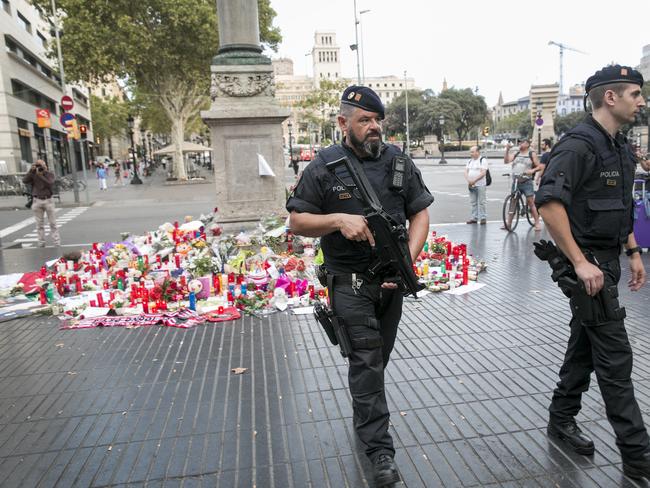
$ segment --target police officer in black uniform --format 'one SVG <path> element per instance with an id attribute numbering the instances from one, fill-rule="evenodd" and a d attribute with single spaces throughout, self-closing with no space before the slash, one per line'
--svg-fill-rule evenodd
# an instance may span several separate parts
<path id="1" fill-rule="evenodd" d="M 634 392 L 631 378 L 632 352 L 623 321 L 625 311 L 618 306 L 617 287 L 621 272 L 619 256 L 624 247 L 629 258 L 631 278 L 628 284 L 632 291 L 639 290 L 645 283 L 646 275 L 633 232 L 633 210 L 632 191 L 636 159 L 626 139 L 619 131 L 622 125 L 632 122 L 645 102 L 641 94 L 643 76 L 631 67 L 616 65 L 603 68 L 588 79 L 585 86 L 593 111 L 585 120 L 565 135 L 553 150 L 536 196 L 536 203 L 552 236 L 563 254 L 571 261 L 577 276 L 584 286 L 583 305 L 576 307 L 575 296 L 571 297 L 572 313 L 570 338 L 550 407 L 549 435 L 559 438 L 578 453 L 588 455 L 594 453 L 594 444 L 576 425 L 575 418 L 581 407 L 581 396 L 589 387 L 591 371 L 595 371 L 606 409 L 607 417 L 613 428 L 622 457 L 625 475 L 637 478 L 650 476 L 650 442 Z M 592 310 L 591 319 L 584 319 L 586 310 Z"/>
<path id="2" fill-rule="evenodd" d="M 325 164 L 345 157 L 360 165 L 385 210 L 403 225 L 409 220 L 409 248 L 413 260 L 420 253 L 429 229 L 428 207 L 434 200 L 424 184 L 420 173 L 410 158 L 406 158 L 406 170 L 400 183 L 393 179 L 394 160 L 403 161 L 401 152 L 397 147 L 382 143 L 381 121 L 384 117 L 384 107 L 376 93 L 367 87 L 350 86 L 343 93 L 338 121 L 344 136 L 344 143 L 323 149 L 305 169 L 286 206 L 291 215 L 289 224 L 293 233 L 306 236 L 320 237 L 327 272 L 330 276 L 330 299 L 334 314 L 342 320 L 351 340 L 353 350 L 349 359 L 349 385 L 353 401 L 353 420 L 355 429 L 373 465 L 376 486 L 388 486 L 400 480 L 394 461 L 394 448 L 389 428 L 389 414 L 384 387 L 384 374 L 394 343 L 402 310 L 402 294 L 395 283 L 385 282 L 381 277 L 373 280 L 364 275 L 371 263 L 374 240 L 365 220 L 360 202 L 326 169 Z"/>

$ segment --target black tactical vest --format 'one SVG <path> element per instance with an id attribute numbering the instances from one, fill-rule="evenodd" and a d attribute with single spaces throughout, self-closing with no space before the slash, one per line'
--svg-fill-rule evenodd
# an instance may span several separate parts
<path id="1" fill-rule="evenodd" d="M 554 149 L 559 150 L 570 138 L 585 141 L 596 158 L 596 169 L 588 175 L 584 175 L 581 179 L 584 183 L 575 188 L 570 205 L 566 210 L 569 216 L 572 232 L 576 241 L 581 247 L 591 249 L 615 249 L 627 241 L 628 236 L 632 231 L 632 196 L 635 165 L 631 149 L 624 137 L 617 142 L 595 126 L 595 120 L 581 123 L 566 134 Z M 556 181 L 560 189 L 564 179 L 564 173 L 560 172 Z"/>

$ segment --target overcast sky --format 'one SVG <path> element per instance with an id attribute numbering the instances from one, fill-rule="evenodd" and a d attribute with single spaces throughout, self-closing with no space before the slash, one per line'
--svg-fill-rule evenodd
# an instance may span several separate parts
<path id="1" fill-rule="evenodd" d="M 650 0 L 607 1 L 601 0 L 547 0 L 543 2 L 530 2 L 523 0 L 357 0 L 357 10 L 372 10 L 361 16 L 366 76 L 395 75 L 402 76 L 404 71 L 414 78 L 417 86 L 439 92 L 444 78 L 455 88 L 476 87 L 490 106 L 495 104 L 502 90 L 505 102 L 527 95 L 531 84 L 559 82 L 559 48 L 547 44 L 552 40 L 586 52 L 581 54 L 565 50 L 564 63 L 564 87 L 582 82 L 597 69 L 613 61 L 634 66 L 639 65 L 643 46 L 650 43 Z M 335 30 L 341 51 L 343 76 L 356 79 L 356 56 L 347 46 L 354 43 L 354 0 L 270 0 L 277 13 L 275 23 L 282 31 L 283 41 L 274 57 L 285 56 L 293 59 L 295 74 L 312 74 L 311 57 L 304 56 L 313 47 L 315 30 Z"/>

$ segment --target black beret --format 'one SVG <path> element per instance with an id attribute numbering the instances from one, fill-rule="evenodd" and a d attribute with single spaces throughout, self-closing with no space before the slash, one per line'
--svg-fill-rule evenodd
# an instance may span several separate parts
<path id="1" fill-rule="evenodd" d="M 354 106 L 370 112 L 378 113 L 382 119 L 385 117 L 384 106 L 379 96 L 370 88 L 362 86 L 353 85 L 346 88 L 342 96 L 341 103 Z"/>
<path id="2" fill-rule="evenodd" d="M 628 66 L 612 65 L 603 68 L 588 78 L 585 85 L 585 90 L 588 95 L 590 90 L 596 87 L 608 84 L 619 83 L 630 83 L 637 84 L 642 87 L 644 82 L 643 75 L 638 71 Z"/>

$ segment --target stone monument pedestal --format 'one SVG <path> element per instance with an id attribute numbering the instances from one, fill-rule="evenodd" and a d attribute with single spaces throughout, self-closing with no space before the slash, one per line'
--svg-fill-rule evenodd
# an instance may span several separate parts
<path id="1" fill-rule="evenodd" d="M 218 7 L 221 47 L 211 66 L 211 85 L 210 94 L 212 103 L 210 109 L 201 113 L 201 117 L 210 128 L 216 191 L 217 220 L 221 223 L 256 223 L 264 215 L 284 212 L 286 198 L 284 178 L 285 164 L 282 123 L 290 115 L 290 110 L 279 105 L 274 98 L 275 90 L 273 70 L 270 59 L 262 55 L 257 27 L 257 0 L 218 0 Z"/>

